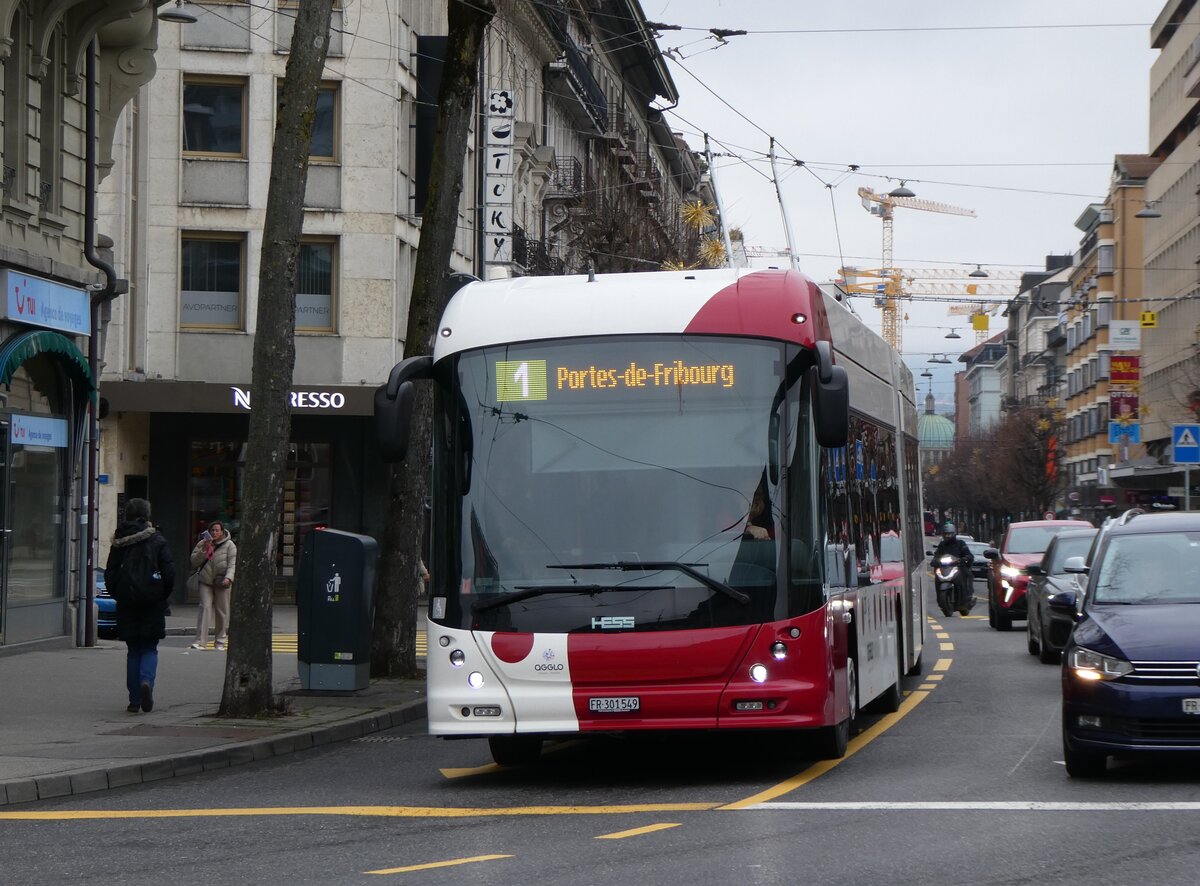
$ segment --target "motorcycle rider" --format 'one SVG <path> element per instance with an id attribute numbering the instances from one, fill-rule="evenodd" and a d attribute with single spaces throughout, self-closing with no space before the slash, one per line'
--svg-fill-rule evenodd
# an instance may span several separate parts
<path id="1" fill-rule="evenodd" d="M 933 555 L 933 564 L 938 563 L 942 557 L 948 555 L 959 559 L 961 564 L 959 582 L 959 605 L 963 606 L 970 602 L 973 595 L 971 566 L 974 558 L 967 544 L 958 538 L 955 525 L 947 521 L 942 528 L 942 540 L 937 546 Z"/>

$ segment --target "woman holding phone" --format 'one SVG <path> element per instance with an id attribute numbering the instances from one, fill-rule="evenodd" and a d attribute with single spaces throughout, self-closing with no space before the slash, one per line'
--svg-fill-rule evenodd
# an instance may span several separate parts
<path id="1" fill-rule="evenodd" d="M 215 646 L 218 651 L 226 649 L 228 633 L 230 595 L 236 569 L 236 547 L 220 521 L 213 521 L 202 535 L 190 555 L 191 568 L 198 571 L 200 597 L 195 640 L 190 648 L 204 649 L 207 643 L 210 621 L 214 623 L 216 639 Z"/>

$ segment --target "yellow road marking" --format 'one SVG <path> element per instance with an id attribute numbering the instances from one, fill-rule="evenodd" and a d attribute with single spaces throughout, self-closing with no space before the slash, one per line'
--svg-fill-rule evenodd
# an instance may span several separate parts
<path id="1" fill-rule="evenodd" d="M 955 648 L 953 642 L 943 642 L 939 644 L 940 651 L 947 652 L 954 651 Z"/>
<path id="2" fill-rule="evenodd" d="M 925 677 L 924 679 L 931 681 L 941 681 L 945 675 L 942 674 L 932 674 Z"/>
<path id="3" fill-rule="evenodd" d="M 926 683 L 920 685 L 919 690 L 932 690 L 938 687 L 936 683 Z"/>
<path id="4" fill-rule="evenodd" d="M 943 640 L 951 638 L 950 637 L 949 633 L 945 632 L 939 632 L 935 635 L 937 639 Z"/>
<path id="5" fill-rule="evenodd" d="M 449 818 L 523 816 L 588 815 L 707 811 L 720 807 L 718 802 L 585 806 L 463 807 L 350 806 L 215 808 L 160 810 L 72 810 L 50 811 L 0 811 L 0 820 L 20 821 L 105 820 L 147 818 L 178 818 L 322 815 L 356 817 L 427 818 Z"/>
<path id="6" fill-rule="evenodd" d="M 937 660 L 933 668 L 934 672 L 943 672 L 948 670 L 951 664 L 952 659 L 947 658 L 943 658 Z"/>
<path id="7" fill-rule="evenodd" d="M 443 768 L 439 770 L 443 777 L 451 779 L 491 773 L 503 771 L 504 767 L 494 763 L 474 767 L 456 768 Z"/>
<path id="8" fill-rule="evenodd" d="M 903 701 L 898 711 L 887 715 L 850 741 L 845 756 L 836 760 L 822 760 L 795 776 L 748 798 L 717 807 L 720 810 L 739 810 L 775 799 L 801 787 L 823 775 L 856 753 L 908 714 L 930 694 L 926 691 L 917 690 Z"/>
<path id="9" fill-rule="evenodd" d="M 638 828 L 598 836 L 594 839 L 621 839 L 650 833 L 680 826 L 680 823 L 659 823 Z"/>
<path id="10" fill-rule="evenodd" d="M 512 858 L 512 855 L 484 855 L 478 856 L 423 864 L 400 867 L 367 871 L 363 873 L 375 875 L 384 875 L 433 869 L 493 860 Z"/>
<path id="11" fill-rule="evenodd" d="M 983 615 L 968 615 L 966 616 L 962 616 L 962 618 L 966 619 L 970 619 L 979 620 L 987 617 Z"/>

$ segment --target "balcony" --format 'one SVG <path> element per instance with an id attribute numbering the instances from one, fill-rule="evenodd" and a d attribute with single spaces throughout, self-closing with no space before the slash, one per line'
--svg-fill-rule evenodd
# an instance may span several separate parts
<path id="1" fill-rule="evenodd" d="M 514 225 L 513 248 L 513 262 L 531 276 L 560 275 L 565 273 L 564 261 L 553 255 L 544 241 L 528 239 L 525 229 Z"/>
<path id="2" fill-rule="evenodd" d="M 584 194 L 584 177 L 582 163 L 575 156 L 557 159 L 554 173 L 551 178 L 546 195 L 546 199 L 577 203 L 581 201 Z"/>
<path id="3" fill-rule="evenodd" d="M 625 146 L 627 134 L 624 110 L 618 107 L 613 107 L 609 109 L 608 124 L 605 132 L 597 138 L 606 142 L 614 149 L 618 151 Z"/>
<path id="4" fill-rule="evenodd" d="M 582 131 L 597 135 L 604 135 L 608 130 L 609 119 L 607 98 L 588 65 L 581 51 L 568 39 L 563 47 L 561 56 L 546 66 L 544 76 L 547 91 L 562 101 L 574 124 Z"/>

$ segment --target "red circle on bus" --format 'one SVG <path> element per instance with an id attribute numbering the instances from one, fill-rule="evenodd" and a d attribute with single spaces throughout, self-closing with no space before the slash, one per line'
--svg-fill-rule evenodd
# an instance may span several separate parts
<path id="1" fill-rule="evenodd" d="M 506 633 L 496 632 L 491 639 L 491 644 L 493 652 L 500 660 L 510 664 L 519 662 L 525 659 L 532 650 L 535 636 L 531 633 Z"/>

